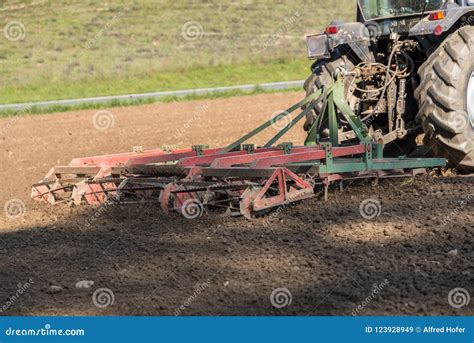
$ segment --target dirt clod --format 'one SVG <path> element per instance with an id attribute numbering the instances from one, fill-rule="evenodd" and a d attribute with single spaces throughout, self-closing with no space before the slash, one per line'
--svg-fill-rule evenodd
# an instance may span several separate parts
<path id="1" fill-rule="evenodd" d="M 63 288 L 63 287 L 55 285 L 51 285 L 51 287 L 50 285 L 46 292 L 49 294 L 56 294 L 62 292 Z"/>

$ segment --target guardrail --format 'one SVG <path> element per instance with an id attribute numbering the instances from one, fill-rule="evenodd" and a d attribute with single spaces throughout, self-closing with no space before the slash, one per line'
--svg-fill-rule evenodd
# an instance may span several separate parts
<path id="1" fill-rule="evenodd" d="M 77 105 L 89 103 L 105 103 L 116 100 L 123 101 L 130 101 L 144 99 L 154 99 L 159 100 L 160 98 L 173 97 L 183 97 L 195 95 L 201 95 L 234 91 L 251 92 L 257 89 L 270 90 L 284 90 L 303 86 L 304 80 L 297 81 L 280 82 L 270 83 L 266 83 L 255 85 L 244 85 L 223 87 L 211 88 L 205 88 L 185 90 L 159 92 L 110 96 L 95 97 L 78 99 L 72 99 L 48 101 L 28 103 L 21 103 L 0 105 L 0 111 L 11 110 L 21 110 L 27 107 L 46 107 L 58 105 L 68 106 L 69 105 Z"/>

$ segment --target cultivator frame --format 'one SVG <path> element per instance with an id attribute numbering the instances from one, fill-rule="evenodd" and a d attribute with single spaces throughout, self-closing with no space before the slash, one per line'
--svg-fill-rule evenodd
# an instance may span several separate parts
<path id="1" fill-rule="evenodd" d="M 313 197 L 317 188 L 321 187 L 327 200 L 328 187 L 333 183 L 351 179 L 413 176 L 425 172 L 429 168 L 446 166 L 445 160 L 436 158 L 383 158 L 383 145 L 374 143 L 363 124 L 347 104 L 344 95 L 343 77 L 339 76 L 332 84 L 309 96 L 263 124 L 225 148 L 208 149 L 203 146 L 194 146 L 190 149 L 173 151 L 155 150 L 142 153 L 128 153 L 75 159 L 67 166 L 54 167 L 43 180 L 32 186 L 32 197 L 37 200 L 46 201 L 52 204 L 66 202 L 78 205 L 84 203 L 96 206 L 111 201 L 115 203 L 151 201 L 159 201 L 162 209 L 167 213 L 174 211 L 182 213 L 186 218 L 195 218 L 212 208 L 223 209 L 230 215 L 244 215 L 247 219 L 275 208 Z M 295 146 L 291 143 L 275 144 L 316 106 L 321 101 L 323 111 L 310 130 L 304 146 Z M 307 107 L 261 147 L 245 143 L 267 128 L 304 106 Z M 355 140 L 340 142 L 338 122 L 342 119 L 349 123 Z M 330 133 L 328 139 L 323 140 L 318 133 L 322 125 L 327 125 Z"/>

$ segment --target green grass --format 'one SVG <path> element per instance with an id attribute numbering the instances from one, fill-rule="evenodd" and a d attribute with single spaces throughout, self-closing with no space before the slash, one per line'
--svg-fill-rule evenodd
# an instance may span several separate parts
<path id="1" fill-rule="evenodd" d="M 4 86 L 0 94 L 0 103 L 16 103 L 36 101 L 77 98 L 135 93 L 143 93 L 157 91 L 164 91 L 249 84 L 256 84 L 268 82 L 287 81 L 303 79 L 307 76 L 310 64 L 306 59 L 298 60 L 283 60 L 271 61 L 265 64 L 258 64 L 246 63 L 231 65 L 224 65 L 212 67 L 199 67 L 184 71 L 168 71 L 121 77 L 120 75 L 110 77 L 99 80 L 91 78 L 86 78 L 73 82 L 67 83 L 60 81 L 53 81 L 42 84 L 30 84 L 26 87 L 12 84 Z"/>
<path id="2" fill-rule="evenodd" d="M 306 57 L 306 49 L 303 37 L 307 33 L 320 31 L 332 19 L 352 20 L 355 13 L 355 0 L 313 1 L 300 0 L 284 1 L 263 0 L 257 1 L 180 0 L 142 1 L 118 0 L 111 1 L 93 0 L 76 1 L 0 0 L 0 26 L 4 27 L 13 21 L 20 22 L 25 29 L 24 39 L 12 41 L 0 34 L 0 103 L 12 103 L 124 94 L 281 81 L 305 78 L 310 64 Z M 195 40 L 184 39 L 183 28 L 190 21 L 195 22 L 200 33 Z"/>
<path id="3" fill-rule="evenodd" d="M 153 97 L 133 100 L 113 100 L 101 103 L 87 103 L 75 105 L 55 105 L 43 107 L 33 106 L 29 107 L 27 106 L 21 110 L 5 110 L 0 112 L 0 118 L 4 117 L 8 117 L 51 113 L 73 111 L 77 110 L 98 109 L 104 108 L 123 107 L 135 106 L 139 105 L 157 103 L 164 103 L 195 100 L 206 99 L 213 99 L 228 98 L 236 96 L 254 95 L 263 93 L 267 94 L 300 91 L 300 88 L 290 88 L 282 90 L 265 90 L 257 87 L 251 91 L 245 91 L 235 90 L 220 92 L 215 92 L 199 95 L 189 95 L 181 97 L 172 96 L 160 98 L 159 100 Z"/>

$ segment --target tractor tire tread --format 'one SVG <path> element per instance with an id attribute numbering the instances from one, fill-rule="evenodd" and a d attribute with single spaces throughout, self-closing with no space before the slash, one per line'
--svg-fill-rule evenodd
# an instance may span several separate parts
<path id="1" fill-rule="evenodd" d="M 414 93 L 420 108 L 416 119 L 422 126 L 425 133 L 425 142 L 432 146 L 434 152 L 438 156 L 447 158 L 450 165 L 464 172 L 474 172 L 474 129 L 470 124 L 465 105 L 465 101 L 467 82 L 465 82 L 466 74 L 474 70 L 474 62 L 472 58 L 474 54 L 474 26 L 465 26 L 447 37 L 438 48 L 419 69 L 420 84 Z M 459 126 L 459 119 L 466 124 Z"/>

